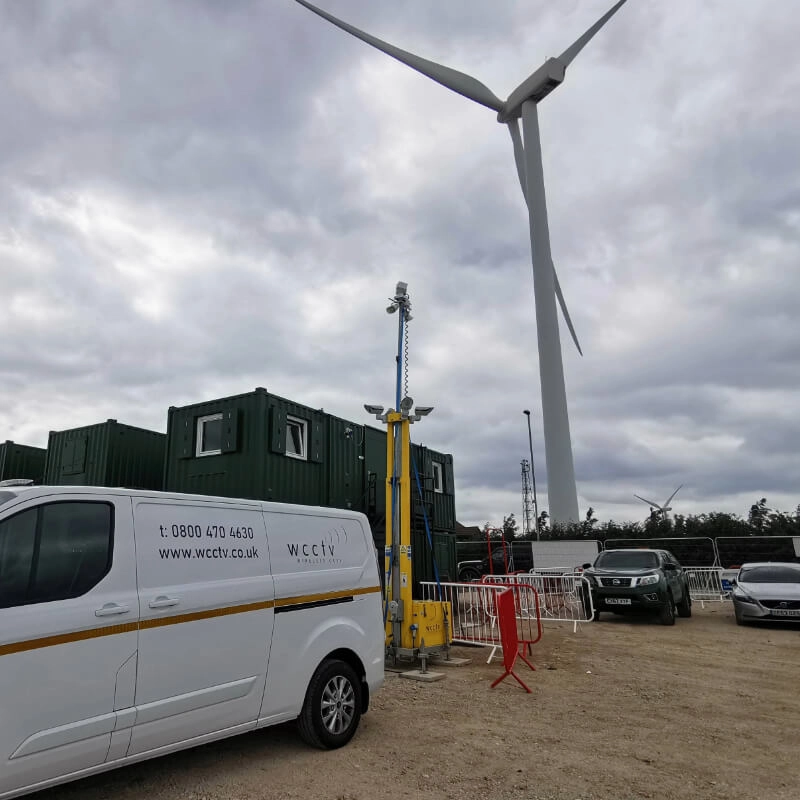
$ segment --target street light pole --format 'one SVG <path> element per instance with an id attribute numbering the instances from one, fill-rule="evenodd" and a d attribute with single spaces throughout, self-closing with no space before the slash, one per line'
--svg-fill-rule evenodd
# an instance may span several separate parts
<path id="1" fill-rule="evenodd" d="M 535 471 L 534 466 L 532 440 L 531 425 L 530 416 L 531 412 L 527 409 L 523 411 L 527 418 L 528 434 L 529 438 L 530 460 L 532 484 L 533 491 L 534 505 L 535 522 L 536 540 L 539 541 L 540 537 L 540 528 L 538 507 L 536 487 Z"/>

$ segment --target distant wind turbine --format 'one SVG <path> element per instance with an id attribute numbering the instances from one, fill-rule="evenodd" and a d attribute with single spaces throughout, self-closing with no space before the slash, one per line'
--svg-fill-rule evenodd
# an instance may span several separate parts
<path id="1" fill-rule="evenodd" d="M 549 58 L 514 90 L 504 103 L 483 83 L 468 75 L 393 46 L 323 11 L 305 0 L 295 1 L 334 25 L 462 96 L 497 112 L 497 121 L 507 125 L 512 139 L 518 176 L 528 208 L 532 259 L 544 435 L 550 517 L 554 523 L 578 522 L 579 515 L 556 303 L 557 299 L 576 347 L 581 351 L 552 262 L 546 204 L 537 105 L 564 81 L 566 69 L 580 52 L 627 0 L 620 0 L 557 58 Z M 521 116 L 524 125 L 521 135 L 518 122 Z"/>
<path id="2" fill-rule="evenodd" d="M 656 508 L 660 514 L 663 520 L 668 520 L 668 513 L 673 509 L 669 504 L 682 486 L 682 483 L 666 501 L 663 506 L 650 500 L 648 500 L 636 494 L 633 495 L 638 499 L 651 506 L 651 512 L 653 507 Z"/>

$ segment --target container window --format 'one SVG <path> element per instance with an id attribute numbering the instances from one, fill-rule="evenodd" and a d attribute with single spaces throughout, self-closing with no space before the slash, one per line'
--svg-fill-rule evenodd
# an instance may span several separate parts
<path id="1" fill-rule="evenodd" d="M 287 415 L 286 420 L 286 447 L 285 451 L 287 456 L 303 460 L 307 460 L 307 441 L 308 425 L 307 421 Z"/>
<path id="2" fill-rule="evenodd" d="M 223 417 L 222 412 L 204 416 L 197 419 L 196 455 L 199 456 L 217 455 L 222 453 Z"/>
<path id="3" fill-rule="evenodd" d="M 434 492 L 439 493 L 444 493 L 444 484 L 443 465 L 437 462 L 433 462 L 433 474 Z"/>

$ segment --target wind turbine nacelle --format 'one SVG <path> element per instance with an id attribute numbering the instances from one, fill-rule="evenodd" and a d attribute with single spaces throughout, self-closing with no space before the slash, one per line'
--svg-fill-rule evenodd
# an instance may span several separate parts
<path id="1" fill-rule="evenodd" d="M 523 103 L 527 100 L 531 100 L 537 103 L 541 101 L 564 81 L 566 68 L 563 62 L 556 58 L 548 58 L 543 65 L 513 91 L 498 114 L 498 122 L 505 123 L 512 119 L 520 117 Z"/>

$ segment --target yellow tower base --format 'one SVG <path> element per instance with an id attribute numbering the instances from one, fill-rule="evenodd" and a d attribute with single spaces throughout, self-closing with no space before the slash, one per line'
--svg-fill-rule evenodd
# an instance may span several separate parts
<path id="1" fill-rule="evenodd" d="M 386 501 L 387 515 L 385 561 L 385 573 L 388 579 L 386 599 L 389 610 L 386 623 L 386 649 L 396 656 L 415 657 L 424 652 L 446 649 L 452 639 L 452 617 L 450 604 L 446 602 L 412 600 L 411 519 L 411 498 L 409 420 L 407 415 L 390 411 L 387 415 L 387 472 Z M 391 479 L 396 475 L 396 483 Z"/>

